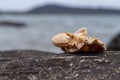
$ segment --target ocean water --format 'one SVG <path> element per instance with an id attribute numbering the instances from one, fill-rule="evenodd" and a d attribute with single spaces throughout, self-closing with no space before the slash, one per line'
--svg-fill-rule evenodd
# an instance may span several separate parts
<path id="1" fill-rule="evenodd" d="M 30 49 L 46 51 L 55 52 L 59 53 L 62 52 L 59 48 L 54 47 L 51 41 L 52 36 L 53 36 L 58 33 L 63 32 L 74 32 L 78 29 L 82 27 L 86 27 L 88 30 L 89 36 L 94 36 L 99 37 L 104 43 L 105 41 L 105 45 L 108 45 L 109 41 L 119 32 L 120 32 L 120 15 L 66 15 L 68 14 L 60 15 L 39 15 L 41 14 L 34 15 L 30 14 L 32 15 L 0 15 L 0 21 L 12 21 L 23 22 L 28 25 L 27 26 L 23 28 L 17 28 L 10 26 L 0 26 L 0 50 L 6 50 L 23 49 Z"/>

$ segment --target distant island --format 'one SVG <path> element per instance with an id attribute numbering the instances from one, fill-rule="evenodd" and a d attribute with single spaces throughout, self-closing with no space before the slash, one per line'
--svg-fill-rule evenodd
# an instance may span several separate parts
<path id="1" fill-rule="evenodd" d="M 114 9 L 100 8 L 85 8 L 81 7 L 83 8 L 79 7 L 71 7 L 59 5 L 52 4 L 50 5 L 39 6 L 24 12 L 4 12 L 0 11 L 0 14 L 120 14 L 120 10 Z"/>
<path id="2" fill-rule="evenodd" d="M 83 8 L 69 7 L 58 5 L 46 5 L 44 6 L 40 7 L 42 6 L 38 7 L 40 6 L 33 8 L 35 9 L 32 9 L 25 13 L 31 13 L 44 14 L 42 13 L 47 14 L 120 14 L 120 10 L 110 9 L 105 9 L 101 8 L 97 9 L 89 8 Z"/>

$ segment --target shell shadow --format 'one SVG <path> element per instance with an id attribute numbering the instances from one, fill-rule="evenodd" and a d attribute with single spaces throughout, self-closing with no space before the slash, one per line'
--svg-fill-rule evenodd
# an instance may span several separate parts
<path id="1" fill-rule="evenodd" d="M 78 56 L 99 56 L 105 54 L 105 52 L 104 51 L 100 52 L 102 51 L 98 52 L 92 52 L 94 51 L 88 52 L 79 51 L 80 52 L 70 53 L 63 53 L 61 54 L 66 54 Z"/>

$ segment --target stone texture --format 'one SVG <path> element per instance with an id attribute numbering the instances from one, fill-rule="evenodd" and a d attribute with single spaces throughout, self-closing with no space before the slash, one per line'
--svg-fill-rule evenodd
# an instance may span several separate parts
<path id="1" fill-rule="evenodd" d="M 0 80 L 119 80 L 120 72 L 120 51 L 113 51 L 95 52 L 88 52 L 90 53 L 79 52 L 76 54 L 67 54 L 61 53 L 63 54 L 56 54 L 47 52 L 28 50 L 17 50 L 15 51 L 1 51 L 0 54 Z"/>

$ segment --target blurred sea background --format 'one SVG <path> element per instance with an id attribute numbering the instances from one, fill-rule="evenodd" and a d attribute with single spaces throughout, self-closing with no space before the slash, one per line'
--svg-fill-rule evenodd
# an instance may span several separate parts
<path id="1" fill-rule="evenodd" d="M 85 27 L 89 30 L 88 31 L 89 36 L 95 36 L 100 38 L 105 43 L 106 47 L 110 41 L 120 30 L 120 15 L 118 14 L 79 14 L 40 14 L 8 14 L 10 13 L 4 14 L 2 13 L 0 16 L 0 22 L 5 21 L 16 22 L 20 23 L 19 22 L 26 24 L 27 25 L 23 25 L 22 28 L 6 25 L 5 26 L 1 25 L 0 26 L 0 50 L 6 50 L 25 49 L 40 50 L 45 51 L 56 52 L 58 53 L 63 52 L 60 49 L 53 46 L 51 39 L 55 34 L 62 32 L 74 32 L 78 29 L 84 27 Z M 7 9 L 9 10 L 8 12 L 11 10 Z M 69 1 L 68 2 L 69 4 Z"/>
<path id="2" fill-rule="evenodd" d="M 11 21 L 16 21 L 21 22 L 21 21 L 27 24 L 27 26 L 23 28 L 7 27 L 8 26 L 0 27 L 0 50 L 20 49 L 34 49 L 46 51 L 56 52 L 60 52 L 60 50 L 59 49 L 54 47 L 51 41 L 52 36 L 53 36 L 58 33 L 63 32 L 74 32 L 78 29 L 82 27 L 86 27 L 88 30 L 89 36 L 94 36 L 98 37 L 107 45 L 110 40 L 114 37 L 114 35 L 118 33 L 120 29 L 120 16 L 118 15 L 86 15 L 68 15 L 64 14 L 60 15 L 43 15 L 37 14 L 35 15 L 5 15 L 0 16 L 0 21 L 4 20 Z"/>

